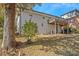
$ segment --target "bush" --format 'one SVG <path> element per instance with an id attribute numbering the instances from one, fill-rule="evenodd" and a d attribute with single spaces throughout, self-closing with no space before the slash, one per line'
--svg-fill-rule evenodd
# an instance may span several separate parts
<path id="1" fill-rule="evenodd" d="M 0 16 L 0 39 L 2 39 L 3 35 L 3 27 L 4 21 L 3 16 Z"/>
<path id="2" fill-rule="evenodd" d="M 70 28 L 72 33 L 79 33 L 79 30 L 75 28 L 71 28 L 73 27 Z"/>
<path id="3" fill-rule="evenodd" d="M 69 27 L 69 25 L 65 25 L 67 26 L 64 26 L 64 34 L 65 32 L 66 34 L 68 29 L 68 33 L 74 33 L 76 33 L 74 34 L 79 33 L 79 30 L 77 28 Z"/>
<path id="4" fill-rule="evenodd" d="M 0 27 L 3 27 L 4 21 L 3 16 L 0 16 Z"/>
<path id="5" fill-rule="evenodd" d="M 33 35 L 34 37 L 37 32 L 37 27 L 36 23 L 33 23 L 30 19 L 29 21 L 25 21 L 25 23 L 23 27 L 23 32 L 26 38 L 30 40 L 31 38 L 32 40 Z"/>
<path id="6" fill-rule="evenodd" d="M 68 29 L 69 33 L 79 33 L 79 30 L 75 28 L 67 26 L 64 28 L 66 31 L 66 33 Z"/>

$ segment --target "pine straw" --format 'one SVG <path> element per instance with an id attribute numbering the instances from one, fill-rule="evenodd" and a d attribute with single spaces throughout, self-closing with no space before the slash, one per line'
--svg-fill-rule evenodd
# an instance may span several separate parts
<path id="1" fill-rule="evenodd" d="M 14 49 L 4 50 L 0 49 L 0 56 L 20 56 L 24 55 L 23 56 L 26 54 L 22 53 L 22 49 L 20 52 L 20 49 Z"/>
<path id="2" fill-rule="evenodd" d="M 68 36 L 70 35 L 64 35 L 66 36 L 61 36 L 47 37 L 40 38 L 32 39 L 32 43 L 31 44 L 27 44 L 27 40 L 23 37 L 19 37 L 16 39 L 18 43 L 18 45 L 16 49 L 12 49 L 8 51 L 6 51 L 6 54 L 3 50 L 2 55 L 3 55 L 7 56 L 5 55 L 13 56 L 20 56 L 18 55 L 25 56 L 56 56 L 54 55 L 58 56 L 57 55 L 72 56 L 74 55 L 75 56 L 79 56 L 79 35 L 72 35 Z"/>

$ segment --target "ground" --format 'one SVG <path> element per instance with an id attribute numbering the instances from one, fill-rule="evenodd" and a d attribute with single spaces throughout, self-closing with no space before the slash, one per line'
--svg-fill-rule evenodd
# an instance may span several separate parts
<path id="1" fill-rule="evenodd" d="M 27 41 L 24 37 L 18 37 L 15 39 L 19 42 L 23 42 L 18 46 L 17 50 L 19 50 L 17 53 L 17 55 L 21 54 L 19 55 L 33 56 L 58 56 L 62 55 L 67 56 L 74 56 L 72 55 L 77 56 L 79 56 L 79 34 L 77 35 L 72 35 L 68 34 L 70 35 L 53 35 L 55 36 L 51 35 L 50 37 L 46 37 L 48 36 L 38 38 L 38 36 L 36 39 L 32 39 L 32 43 L 31 44 L 27 44 L 26 40 Z"/>

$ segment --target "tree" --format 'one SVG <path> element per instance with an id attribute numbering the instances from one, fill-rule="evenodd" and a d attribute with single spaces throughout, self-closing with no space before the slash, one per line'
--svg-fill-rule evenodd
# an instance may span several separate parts
<path id="1" fill-rule="evenodd" d="M 3 16 L 4 12 L 4 9 L 2 4 L 0 4 L 0 39 L 2 39 L 3 35 L 3 30 L 4 18 L 4 14 Z"/>
<path id="2" fill-rule="evenodd" d="M 15 15 L 16 15 L 16 7 L 18 4 L 15 4 L 15 3 L 11 3 L 11 4 L 10 3 L 4 4 L 5 7 L 5 12 L 4 12 L 4 31 L 3 31 L 3 42 L 2 42 L 2 48 L 4 48 L 4 49 L 10 49 L 10 48 L 16 47 L 16 41 L 15 41 Z M 34 5 L 33 3 L 31 6 L 30 4 L 29 5 L 28 4 L 19 4 L 19 5 L 22 9 L 26 9 L 26 8 L 28 9 L 28 7 L 30 7 L 30 9 L 29 10 L 31 10 Z M 28 5 L 28 6 L 27 5 Z M 30 5 L 30 6 L 29 5 Z"/>
<path id="3" fill-rule="evenodd" d="M 15 3 L 10 3 L 12 4 L 5 4 L 5 11 L 4 24 L 4 28 L 3 37 L 2 48 L 7 49 L 11 49 L 9 48 L 15 47 L 16 43 L 15 38 L 15 29 L 14 25 L 15 19 L 15 13 L 16 15 L 15 11 L 16 13 L 15 8 Z"/>
<path id="4" fill-rule="evenodd" d="M 0 16 L 0 27 L 4 27 L 3 26 L 4 21 L 3 16 Z"/>
<path id="5" fill-rule="evenodd" d="M 29 41 L 31 41 L 32 37 L 35 36 L 36 32 L 37 34 L 37 27 L 36 23 L 34 23 L 30 20 L 28 21 L 26 21 L 23 27 L 23 31 L 25 36 L 28 40 Z"/>
<path id="6" fill-rule="evenodd" d="M 0 4 L 0 27 L 3 27 L 4 18 L 3 20 L 4 16 L 4 11 L 3 4 Z"/>

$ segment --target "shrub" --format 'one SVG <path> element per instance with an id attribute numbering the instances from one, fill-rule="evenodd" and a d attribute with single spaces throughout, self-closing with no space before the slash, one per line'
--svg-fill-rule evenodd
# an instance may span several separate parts
<path id="1" fill-rule="evenodd" d="M 71 28 L 73 27 L 69 28 L 71 29 L 72 33 L 79 33 L 79 30 L 75 28 Z"/>
<path id="2" fill-rule="evenodd" d="M 29 21 L 25 21 L 25 24 L 23 26 L 23 32 L 26 38 L 28 38 L 28 40 L 32 39 L 33 35 L 34 37 L 37 32 L 37 27 L 36 23 L 33 23 L 30 19 Z"/>
<path id="3" fill-rule="evenodd" d="M 3 16 L 0 16 L 0 39 L 2 39 L 3 35 L 3 27 L 4 21 Z"/>

